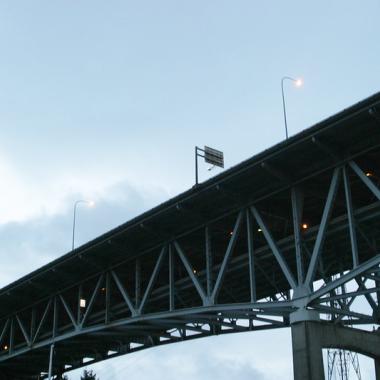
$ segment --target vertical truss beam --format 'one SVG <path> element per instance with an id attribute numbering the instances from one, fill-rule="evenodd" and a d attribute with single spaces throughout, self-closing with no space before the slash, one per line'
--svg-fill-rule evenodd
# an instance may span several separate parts
<path id="1" fill-rule="evenodd" d="M 249 267 L 250 289 L 250 299 L 252 303 L 256 302 L 257 300 L 256 289 L 255 266 L 254 250 L 253 237 L 253 230 L 250 210 L 248 208 L 246 211 L 246 216 L 247 238 L 248 249 Z"/>
<path id="2" fill-rule="evenodd" d="M 52 333 L 53 339 L 55 339 L 57 335 L 58 325 L 58 318 L 59 314 L 58 305 L 58 300 L 57 296 L 54 296 L 53 301 L 53 326 Z"/>
<path id="3" fill-rule="evenodd" d="M 314 278 L 317 267 L 318 260 L 320 255 L 325 238 L 326 232 L 332 209 L 333 204 L 335 199 L 338 187 L 339 181 L 340 172 L 340 168 L 336 168 L 333 173 L 327 198 L 323 212 L 322 217 L 311 258 L 305 281 L 305 286 L 310 287 Z"/>
<path id="4" fill-rule="evenodd" d="M 169 270 L 169 308 L 172 312 L 175 308 L 175 288 L 174 283 L 175 285 L 174 268 L 174 257 L 171 244 L 169 244 L 168 250 Z"/>
<path id="5" fill-rule="evenodd" d="M 136 258 L 135 269 L 135 308 L 138 309 L 140 305 L 141 297 L 141 260 L 138 256 L 138 258 Z"/>
<path id="6" fill-rule="evenodd" d="M 106 295 L 105 304 L 105 324 L 108 324 L 110 321 L 110 316 L 111 296 L 111 276 L 110 272 L 107 272 L 105 282 L 106 280 L 105 287 L 105 297 Z"/>
<path id="7" fill-rule="evenodd" d="M 355 224 L 354 213 L 352 201 L 351 190 L 348 173 L 346 167 L 343 167 L 343 174 L 345 194 L 348 219 L 350 236 L 353 265 L 354 268 L 358 266 L 359 264 L 357 240 Z"/>
<path id="8" fill-rule="evenodd" d="M 297 273 L 298 285 L 303 284 L 304 278 L 304 273 L 302 251 L 302 247 L 301 228 L 303 209 L 303 202 L 302 195 L 299 189 L 293 187 L 291 190 L 292 214 L 293 218 L 293 223 L 295 246 L 296 255 Z"/>
<path id="9" fill-rule="evenodd" d="M 31 316 L 30 330 L 30 334 L 31 340 L 34 335 L 36 326 L 36 307 L 32 307 Z M 0 343 L 1 345 L 1 341 L 0 339 Z"/>
<path id="10" fill-rule="evenodd" d="M 82 297 L 83 285 L 82 284 L 79 284 L 78 289 L 77 307 L 77 324 L 79 327 L 81 320 L 82 315 L 81 302 Z"/>
<path id="11" fill-rule="evenodd" d="M 251 211 L 257 222 L 258 223 L 271 250 L 277 261 L 291 288 L 296 289 L 297 285 L 293 275 L 290 270 L 285 260 L 279 250 L 267 226 L 255 206 L 251 206 Z"/>
<path id="12" fill-rule="evenodd" d="M 205 226 L 205 240 L 206 262 L 206 271 L 207 293 L 207 297 L 211 297 L 212 290 L 213 284 L 212 268 L 213 266 L 212 258 L 211 243 L 211 238 L 210 233 L 209 226 Z"/>
<path id="13" fill-rule="evenodd" d="M 12 354 L 14 350 L 14 318 L 12 317 L 10 321 L 10 330 L 9 347 L 9 354 Z"/>

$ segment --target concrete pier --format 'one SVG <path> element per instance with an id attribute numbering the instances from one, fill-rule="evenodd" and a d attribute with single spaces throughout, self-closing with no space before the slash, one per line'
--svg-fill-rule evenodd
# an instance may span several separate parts
<path id="1" fill-rule="evenodd" d="M 380 380 L 380 334 L 377 332 L 371 332 L 337 325 L 327 322 L 305 321 L 295 323 L 291 326 L 292 332 L 293 358 L 294 380 L 325 380 L 322 352 L 322 348 L 332 348 L 343 349 L 353 351 L 373 358 L 375 362 L 375 366 L 376 380 Z"/>

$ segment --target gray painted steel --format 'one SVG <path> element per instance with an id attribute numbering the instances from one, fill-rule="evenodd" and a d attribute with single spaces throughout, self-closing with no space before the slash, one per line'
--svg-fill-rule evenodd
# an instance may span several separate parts
<path id="1" fill-rule="evenodd" d="M 53 374 L 57 374 L 92 363 L 155 346 L 215 335 L 294 326 L 310 319 L 332 320 L 332 324 L 348 325 L 379 324 L 378 297 L 380 290 L 380 126 L 372 111 L 380 107 L 380 93 L 360 103 L 301 133 L 109 232 L 0 290 L 0 374 L 33 379 L 48 370 L 49 348 L 54 344 Z M 359 296 L 367 299 L 371 313 L 356 310 L 351 306 Z M 354 290 L 343 294 L 335 290 L 348 283 L 356 284 Z M 295 340 L 295 347 L 302 346 L 305 334 Z"/>

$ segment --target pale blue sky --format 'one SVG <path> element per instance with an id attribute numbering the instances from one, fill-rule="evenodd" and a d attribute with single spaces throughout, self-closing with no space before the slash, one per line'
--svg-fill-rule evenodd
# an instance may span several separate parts
<path id="1" fill-rule="evenodd" d="M 0 204 L 0 228 L 1 286 L 69 250 L 73 200 L 84 197 L 96 199 L 97 207 L 91 210 L 80 209 L 77 238 L 80 244 L 193 185 L 193 150 L 195 145 L 209 145 L 224 151 L 227 168 L 284 139 L 280 84 L 281 76 L 303 77 L 305 84 L 300 90 L 287 83 L 286 90 L 289 130 L 291 135 L 378 91 L 380 87 L 380 0 L 265 1 L 223 0 L 198 1 L 141 1 L 1 0 L 0 5 L 0 175 L 2 181 Z M 267 357 L 273 348 L 286 358 L 283 367 L 272 368 L 254 359 L 258 352 L 254 335 L 216 338 L 223 344 L 195 343 L 174 346 L 176 355 L 188 355 L 191 350 L 207 350 L 212 357 L 220 355 L 220 346 L 236 345 L 236 357 L 248 359 L 240 368 L 245 371 L 250 364 L 269 379 L 275 378 L 280 368 L 284 378 L 292 378 L 288 332 L 269 334 Z M 170 348 L 153 350 L 149 355 L 152 361 L 169 357 Z M 202 180 L 217 173 L 202 166 L 200 175 Z M 106 369 L 127 362 L 125 358 L 118 361 L 103 363 Z M 196 376 L 182 373 L 177 374 L 186 380 Z M 208 374 L 216 374 L 215 366 L 210 365 Z M 140 368 L 141 380 L 150 377 Z M 18 260 L 8 260 L 10 254 Z"/>

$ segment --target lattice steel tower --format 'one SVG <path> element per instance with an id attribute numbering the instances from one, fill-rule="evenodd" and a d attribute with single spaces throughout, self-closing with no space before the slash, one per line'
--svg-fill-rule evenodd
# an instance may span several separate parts
<path id="1" fill-rule="evenodd" d="M 354 352 L 349 351 L 340 349 L 327 349 L 327 362 L 328 380 L 349 380 L 351 371 L 353 370 L 355 374 L 355 379 L 361 380 L 361 374 L 359 361 L 358 354 Z M 337 301 L 339 300 L 332 301 L 333 306 L 339 308 L 343 306 L 346 306 L 348 302 L 347 298 L 343 298 L 343 300 Z M 346 293 L 346 286 L 344 285 L 335 290 L 336 295 Z M 333 276 L 331 280 L 336 280 L 339 276 Z M 336 316 L 332 316 L 332 319 L 337 317 Z M 343 302 L 346 304 L 344 305 L 340 304 Z"/>

